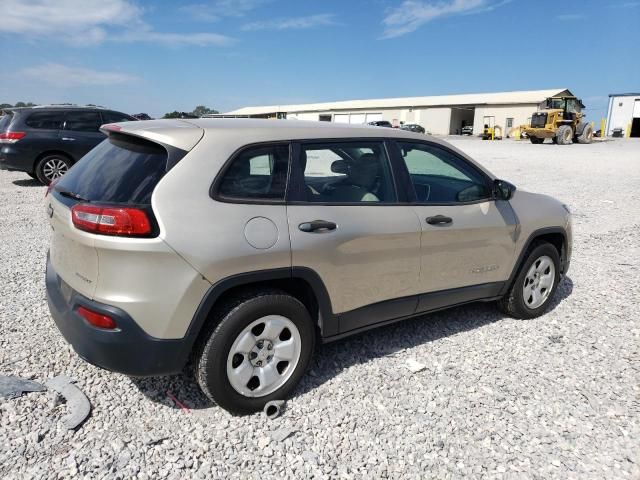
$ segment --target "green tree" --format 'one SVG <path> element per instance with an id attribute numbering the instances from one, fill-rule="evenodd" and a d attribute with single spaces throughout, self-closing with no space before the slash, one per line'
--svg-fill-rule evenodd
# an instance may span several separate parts
<path id="1" fill-rule="evenodd" d="M 7 103 L 3 103 L 1 104 L 0 105 L 0 109 L 10 108 L 14 106 L 12 105 Z"/>
<path id="2" fill-rule="evenodd" d="M 216 114 L 220 113 L 216 110 L 210 108 L 203 105 L 200 105 L 195 107 L 195 108 L 191 113 L 196 116 L 201 117 L 207 114 Z"/>
<path id="3" fill-rule="evenodd" d="M 27 105 L 27 104 L 23 102 L 17 102 L 15 105 L 16 108 L 20 108 L 28 106 Z"/>
<path id="4" fill-rule="evenodd" d="M 179 118 L 181 117 L 181 112 L 176 111 L 172 111 L 174 112 L 165 113 L 163 117 L 164 118 L 166 119 Z"/>

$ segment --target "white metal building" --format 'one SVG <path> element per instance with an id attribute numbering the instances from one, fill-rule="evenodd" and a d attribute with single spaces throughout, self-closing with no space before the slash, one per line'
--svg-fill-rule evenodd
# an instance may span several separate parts
<path id="1" fill-rule="evenodd" d="M 458 134 L 464 125 L 473 125 L 475 135 L 481 133 L 485 123 L 491 123 L 502 127 L 505 135 L 514 127 L 527 123 L 534 112 L 543 107 L 546 98 L 563 94 L 573 95 L 568 89 L 559 88 L 545 90 L 415 97 L 343 101 L 294 105 L 281 105 L 246 107 L 215 116 L 222 117 L 245 117 L 280 118 L 360 124 L 378 120 L 387 120 L 395 126 L 413 123 L 421 125 L 429 132 L 435 134 Z"/>
<path id="2" fill-rule="evenodd" d="M 640 93 L 624 93 L 622 94 L 610 94 L 606 125 L 605 129 L 608 135 L 612 135 L 614 129 L 621 129 L 625 136 L 628 128 L 631 137 L 640 137 Z"/>

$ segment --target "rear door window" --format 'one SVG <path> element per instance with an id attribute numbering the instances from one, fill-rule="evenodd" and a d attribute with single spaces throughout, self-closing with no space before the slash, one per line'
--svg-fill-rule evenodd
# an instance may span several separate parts
<path id="1" fill-rule="evenodd" d="M 24 121 L 26 125 L 32 128 L 39 129 L 58 130 L 62 128 L 64 117 L 64 112 L 60 111 L 53 111 L 45 112 L 47 111 L 37 112 L 37 111 L 30 114 L 28 118 Z"/>
<path id="2" fill-rule="evenodd" d="M 84 132 L 98 132 L 102 122 L 101 115 L 97 112 L 93 112 L 90 111 L 86 112 L 67 112 L 65 119 L 65 130 Z"/>
<path id="3" fill-rule="evenodd" d="M 56 186 L 54 190 L 69 192 L 79 199 L 92 202 L 134 204 L 150 204 L 152 192 L 157 184 L 167 171 L 168 154 L 164 147 L 153 142 L 126 135 L 114 133 L 87 154 L 63 176 Z"/>

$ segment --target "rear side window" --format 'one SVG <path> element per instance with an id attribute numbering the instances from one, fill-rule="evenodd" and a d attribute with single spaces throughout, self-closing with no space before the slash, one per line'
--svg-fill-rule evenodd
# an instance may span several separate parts
<path id="1" fill-rule="evenodd" d="M 130 121 L 135 121 L 136 119 L 125 114 L 119 112 L 109 111 L 102 112 L 103 123 L 105 124 L 110 123 L 114 123 Z"/>
<path id="2" fill-rule="evenodd" d="M 25 122 L 26 125 L 32 128 L 39 129 L 60 130 L 64 120 L 64 112 L 60 111 L 42 112 L 34 112 L 29 115 Z"/>
<path id="3" fill-rule="evenodd" d="M 284 200 L 286 187 L 289 159 L 289 147 L 286 143 L 279 145 L 267 145 L 251 147 L 243 151 L 236 157 L 225 171 L 218 185 L 218 194 L 225 199 L 252 200 L 266 199 L 271 200 Z"/>
<path id="4" fill-rule="evenodd" d="M 157 184 L 167 171 L 168 152 L 160 145 L 143 139 L 120 134 L 111 134 L 108 138 L 87 154 L 63 176 L 56 186 L 54 190 L 69 192 L 82 199 L 93 202 L 135 204 L 150 204 L 152 192 Z"/>
<path id="5" fill-rule="evenodd" d="M 65 130 L 84 132 L 98 132 L 102 122 L 100 114 L 97 112 L 67 112 L 65 119 Z"/>

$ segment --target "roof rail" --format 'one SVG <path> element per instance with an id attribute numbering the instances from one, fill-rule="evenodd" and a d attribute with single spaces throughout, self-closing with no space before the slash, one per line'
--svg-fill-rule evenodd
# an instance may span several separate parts
<path id="1" fill-rule="evenodd" d="M 89 108 L 104 109 L 107 107 L 96 105 L 88 105 L 68 104 L 49 104 L 45 105 L 37 105 L 30 108 Z"/>

